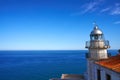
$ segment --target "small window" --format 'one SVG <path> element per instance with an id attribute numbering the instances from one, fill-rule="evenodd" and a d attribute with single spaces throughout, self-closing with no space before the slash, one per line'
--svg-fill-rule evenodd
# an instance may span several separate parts
<path id="1" fill-rule="evenodd" d="M 106 80 L 111 80 L 111 76 L 108 74 L 106 74 Z"/>
<path id="2" fill-rule="evenodd" d="M 97 80 L 101 80 L 101 73 L 99 69 L 97 71 Z"/>

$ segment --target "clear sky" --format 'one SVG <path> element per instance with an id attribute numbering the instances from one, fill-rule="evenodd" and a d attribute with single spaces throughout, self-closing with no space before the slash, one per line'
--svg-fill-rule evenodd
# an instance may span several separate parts
<path id="1" fill-rule="evenodd" d="M 0 0 L 0 50 L 78 50 L 85 49 L 85 41 L 89 41 L 89 35 L 91 31 L 93 28 L 93 23 L 95 20 L 97 24 L 104 34 L 106 39 L 110 41 L 111 49 L 116 49 L 120 48 L 120 0 Z"/>

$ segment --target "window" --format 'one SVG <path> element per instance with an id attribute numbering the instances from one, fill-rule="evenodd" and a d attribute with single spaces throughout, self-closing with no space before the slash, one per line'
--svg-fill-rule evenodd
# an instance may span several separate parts
<path id="1" fill-rule="evenodd" d="M 106 80 L 111 80 L 111 76 L 108 74 L 106 74 Z"/>
<path id="2" fill-rule="evenodd" d="M 97 80 L 101 80 L 101 73 L 99 69 L 97 71 Z"/>

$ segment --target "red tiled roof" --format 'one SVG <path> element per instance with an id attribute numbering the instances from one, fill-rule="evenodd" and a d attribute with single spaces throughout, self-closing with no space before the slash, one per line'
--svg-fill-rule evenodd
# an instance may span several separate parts
<path id="1" fill-rule="evenodd" d="M 95 63 L 97 64 L 112 70 L 120 73 L 120 55 L 116 55 L 116 56 L 109 57 L 108 59 L 101 60 Z"/>

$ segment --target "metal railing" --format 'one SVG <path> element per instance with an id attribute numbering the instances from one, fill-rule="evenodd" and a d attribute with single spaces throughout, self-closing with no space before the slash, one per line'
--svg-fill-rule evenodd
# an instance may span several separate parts
<path id="1" fill-rule="evenodd" d="M 110 48 L 109 41 L 107 40 L 104 40 L 100 41 L 86 41 L 86 46 L 84 47 L 89 48 Z"/>

